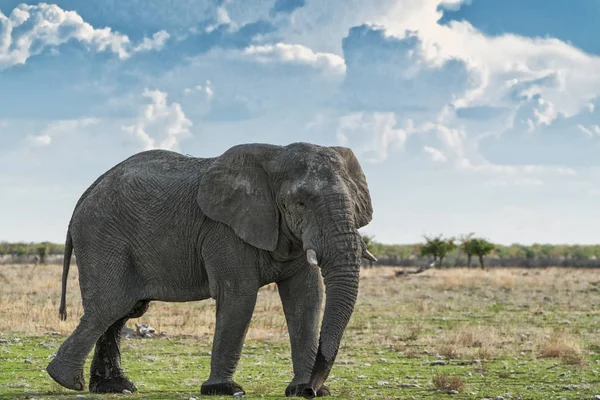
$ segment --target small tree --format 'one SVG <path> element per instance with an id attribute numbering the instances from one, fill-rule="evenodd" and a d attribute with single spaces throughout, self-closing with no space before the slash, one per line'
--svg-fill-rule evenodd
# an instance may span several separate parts
<path id="1" fill-rule="evenodd" d="M 424 236 L 426 242 L 420 248 L 420 255 L 426 257 L 430 256 L 433 257 L 433 263 L 437 263 L 438 252 L 437 249 L 439 245 L 439 238 L 431 238 Z"/>
<path id="2" fill-rule="evenodd" d="M 44 264 L 45 264 L 47 255 L 48 255 L 50 246 L 48 242 L 43 242 L 39 244 L 40 245 L 36 248 L 36 252 L 39 258 L 39 263 Z"/>
<path id="3" fill-rule="evenodd" d="M 441 235 L 431 238 L 424 236 L 426 242 L 421 248 L 421 256 L 433 256 L 434 262 L 435 264 L 439 259 L 439 267 L 442 267 L 443 261 L 447 254 L 456 248 L 455 239 L 453 238 L 444 239 Z"/>
<path id="4" fill-rule="evenodd" d="M 470 234 L 463 235 L 459 237 L 460 244 L 458 248 L 459 250 L 459 255 L 457 258 L 457 264 L 459 259 L 461 251 L 465 253 L 467 256 L 467 268 L 471 268 L 472 257 L 473 253 L 471 252 L 470 245 L 470 241 L 471 241 L 474 234 L 475 233 L 468 233 Z"/>
<path id="5" fill-rule="evenodd" d="M 442 267 L 443 261 L 446 255 L 456 249 L 457 246 L 455 242 L 455 238 L 451 237 L 443 241 L 442 246 L 440 252 L 440 267 Z"/>
<path id="6" fill-rule="evenodd" d="M 18 244 L 10 250 L 12 255 L 21 256 L 22 256 L 28 253 L 27 252 L 26 248 L 23 245 Z"/>
<path id="7" fill-rule="evenodd" d="M 480 264 L 481 269 L 484 269 L 484 257 L 491 253 L 495 248 L 494 244 L 482 238 L 474 238 L 469 240 L 468 249 L 471 254 L 478 256 Z"/>

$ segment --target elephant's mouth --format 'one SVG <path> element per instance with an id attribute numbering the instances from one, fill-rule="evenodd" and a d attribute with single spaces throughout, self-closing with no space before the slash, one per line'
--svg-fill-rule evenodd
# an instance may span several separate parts
<path id="1" fill-rule="evenodd" d="M 309 264 L 310 265 L 314 267 L 318 267 L 319 265 L 318 259 L 317 256 L 316 251 L 310 248 L 306 251 L 306 257 Z M 366 245 L 363 240 L 363 249 L 361 257 L 364 259 L 374 262 L 376 262 L 377 258 L 367 249 L 367 245 Z"/>

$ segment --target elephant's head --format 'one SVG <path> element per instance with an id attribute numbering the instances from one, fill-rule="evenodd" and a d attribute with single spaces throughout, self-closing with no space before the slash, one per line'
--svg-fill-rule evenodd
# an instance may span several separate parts
<path id="1" fill-rule="evenodd" d="M 213 162 L 200 181 L 198 202 L 203 212 L 210 218 L 227 224 L 247 243 L 264 250 L 281 252 L 282 243 L 288 248 L 303 249 L 310 264 L 320 265 L 326 288 L 326 300 L 317 355 L 310 383 L 304 395 L 310 397 L 323 385 L 334 362 L 343 333 L 352 313 L 357 298 L 361 257 L 371 257 L 357 230 L 372 220 L 372 205 L 366 180 L 358 161 L 350 149 L 343 147 L 325 147 L 304 143 L 295 143 L 284 147 L 259 144 L 242 145 L 231 148 Z"/>

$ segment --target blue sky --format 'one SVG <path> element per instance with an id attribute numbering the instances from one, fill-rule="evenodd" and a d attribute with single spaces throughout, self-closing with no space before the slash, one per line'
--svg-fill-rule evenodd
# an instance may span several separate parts
<path id="1" fill-rule="evenodd" d="M 47 3 L 0 0 L 0 240 L 63 241 L 70 215 L 79 196 L 102 172 L 134 153 L 151 148 L 165 148 L 201 157 L 217 155 L 237 143 L 256 142 L 283 144 L 299 141 L 352 147 L 367 174 L 374 206 L 374 220 L 362 231 L 385 243 L 414 243 L 425 234 L 457 235 L 474 232 L 498 243 L 599 243 L 595 222 L 600 220 L 600 42 L 599 1 L 381 0 L 370 2 L 358 0 L 256 0 L 250 3 L 240 0 L 62 0 Z"/>

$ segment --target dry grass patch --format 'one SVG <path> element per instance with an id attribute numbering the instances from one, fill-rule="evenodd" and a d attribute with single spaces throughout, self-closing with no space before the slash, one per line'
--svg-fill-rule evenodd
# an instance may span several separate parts
<path id="1" fill-rule="evenodd" d="M 438 374 L 433 377 L 432 381 L 435 388 L 440 391 L 449 392 L 462 392 L 466 387 L 465 381 L 462 377 L 458 376 L 452 376 L 444 374 Z"/>
<path id="2" fill-rule="evenodd" d="M 498 342 L 497 333 L 490 328 L 472 327 L 463 327 L 453 334 L 452 341 L 458 345 L 465 347 L 481 347 L 485 344 L 490 344 Z"/>
<path id="3" fill-rule="evenodd" d="M 403 355 L 408 358 L 418 358 L 422 356 L 423 355 L 423 351 L 416 347 L 409 347 L 404 350 Z"/>
<path id="4" fill-rule="evenodd" d="M 562 357 L 561 355 L 561 360 L 565 365 L 569 365 L 579 367 L 583 367 L 587 365 L 587 363 L 582 353 L 565 353 Z"/>
<path id="5" fill-rule="evenodd" d="M 423 329 L 423 326 L 419 324 L 415 324 L 414 326 L 408 327 L 401 337 L 401 340 L 406 341 L 416 341 L 420 336 Z"/>
<path id="6" fill-rule="evenodd" d="M 491 347 L 483 347 L 478 349 L 476 353 L 476 357 L 480 360 L 491 360 L 494 356 L 495 353 Z"/>
<path id="7" fill-rule="evenodd" d="M 438 350 L 438 353 L 442 356 L 447 359 L 456 359 L 460 358 L 462 354 L 461 353 L 456 345 L 450 343 L 442 345 Z"/>
<path id="8" fill-rule="evenodd" d="M 438 353 L 448 359 L 454 359 L 466 357 L 471 357 L 481 359 L 489 359 L 493 357 L 495 348 L 499 347 L 502 342 L 501 334 L 491 327 L 468 326 L 459 328 L 452 332 L 445 335 L 442 345 L 438 347 Z"/>
<path id="9" fill-rule="evenodd" d="M 482 287 L 482 286 L 498 288 L 498 287 L 511 288 L 515 286 L 522 281 L 519 270 L 502 268 L 484 270 L 478 269 L 455 268 L 451 269 L 435 271 L 439 275 L 439 286 L 446 289 L 455 288 L 463 288 Z"/>
<path id="10" fill-rule="evenodd" d="M 585 362 L 579 341 L 574 337 L 564 332 L 559 331 L 553 334 L 538 345 L 538 354 L 540 358 L 560 358 L 562 362 L 568 365 L 583 366 Z"/>

